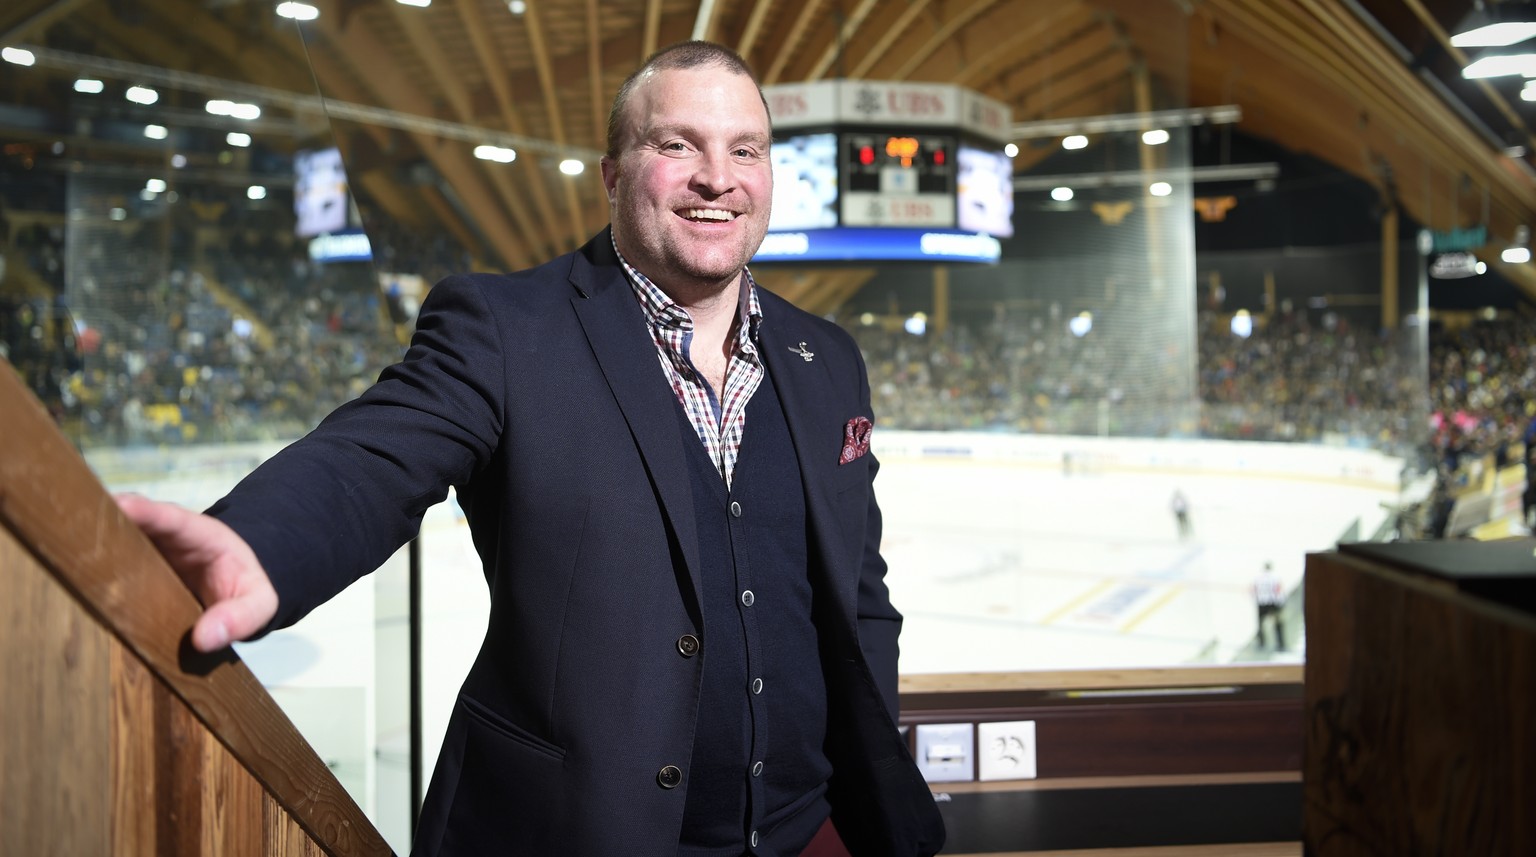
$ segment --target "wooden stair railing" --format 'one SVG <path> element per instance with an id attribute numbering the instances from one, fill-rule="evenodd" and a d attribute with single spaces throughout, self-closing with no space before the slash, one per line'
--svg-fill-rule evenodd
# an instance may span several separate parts
<path id="1" fill-rule="evenodd" d="M 5 360 L 0 359 L 0 855 L 385 855 L 391 849 L 323 762 L 232 650 L 208 656 L 194 652 L 186 640 L 201 607 L 143 534 L 121 514 L 110 496 Z"/>

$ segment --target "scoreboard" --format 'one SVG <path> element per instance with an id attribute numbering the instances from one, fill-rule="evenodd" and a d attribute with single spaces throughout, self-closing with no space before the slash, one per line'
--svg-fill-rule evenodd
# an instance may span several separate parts
<path id="1" fill-rule="evenodd" d="M 996 239 L 1012 235 L 1012 162 L 1002 152 L 1009 129 L 1009 111 L 1004 105 L 955 86 L 838 80 L 764 88 L 776 131 L 772 153 L 775 187 L 769 238 L 754 261 L 808 261 L 910 259 L 996 261 L 1001 251 Z"/>

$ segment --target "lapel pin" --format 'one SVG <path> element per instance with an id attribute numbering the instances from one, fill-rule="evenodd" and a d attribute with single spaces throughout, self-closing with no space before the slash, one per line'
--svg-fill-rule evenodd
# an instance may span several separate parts
<path id="1" fill-rule="evenodd" d="M 813 359 L 814 353 L 806 349 L 807 342 L 801 341 L 797 347 L 789 347 L 787 350 L 802 357 L 804 361 L 810 363 Z"/>

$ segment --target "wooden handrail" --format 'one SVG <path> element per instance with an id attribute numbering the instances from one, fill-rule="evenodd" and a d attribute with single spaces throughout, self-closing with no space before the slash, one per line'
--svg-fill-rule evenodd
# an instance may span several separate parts
<path id="1" fill-rule="evenodd" d="M 0 523 L 77 601 L 114 638 L 177 698 L 319 848 L 336 855 L 391 854 L 386 842 L 246 666 L 231 650 L 209 656 L 193 652 L 188 642 L 189 630 L 202 611 L 197 601 L 138 528 L 123 516 L 111 497 L 8 364 L 0 358 L 0 476 Z"/>

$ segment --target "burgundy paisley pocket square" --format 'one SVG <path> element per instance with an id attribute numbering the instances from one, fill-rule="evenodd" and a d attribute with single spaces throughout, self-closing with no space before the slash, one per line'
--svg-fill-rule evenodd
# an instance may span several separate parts
<path id="1" fill-rule="evenodd" d="M 847 464 L 856 460 L 866 454 L 869 449 L 871 435 L 873 426 L 869 418 L 861 416 L 849 420 L 844 429 L 844 441 L 841 452 L 839 464 Z"/>

